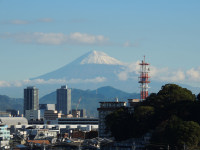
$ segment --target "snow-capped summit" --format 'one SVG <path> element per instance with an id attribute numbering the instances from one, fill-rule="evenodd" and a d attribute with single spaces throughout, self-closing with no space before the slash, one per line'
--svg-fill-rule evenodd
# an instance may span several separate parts
<path id="1" fill-rule="evenodd" d="M 107 55 L 107 54 L 103 52 L 97 51 L 93 50 L 95 51 L 92 51 L 88 53 L 85 55 L 84 55 L 76 60 L 74 63 L 83 65 L 84 64 L 100 64 L 115 65 L 123 65 L 123 63 L 116 59 Z"/>
<path id="2" fill-rule="evenodd" d="M 58 69 L 53 71 L 37 77 L 32 79 L 42 79 L 46 80 L 55 79 L 67 79 L 67 81 L 71 81 L 76 82 L 77 78 L 79 80 L 85 80 L 87 81 L 95 78 L 100 77 L 103 79 L 107 79 L 112 78 L 112 79 L 117 78 L 117 77 L 116 73 L 121 72 L 124 67 L 124 64 L 118 60 L 109 56 L 103 52 L 95 51 L 91 51 L 81 56 L 77 59 L 70 63 Z"/>

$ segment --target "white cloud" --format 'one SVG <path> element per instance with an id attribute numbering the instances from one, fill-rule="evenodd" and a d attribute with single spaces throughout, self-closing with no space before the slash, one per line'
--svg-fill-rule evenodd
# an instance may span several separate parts
<path id="1" fill-rule="evenodd" d="M 193 68 L 192 68 L 186 72 L 189 80 L 194 81 L 200 81 L 200 68 L 197 68 L 196 70 Z"/>
<path id="2" fill-rule="evenodd" d="M 155 80 L 160 81 L 176 82 L 180 81 L 184 81 L 185 79 L 185 75 L 184 71 L 180 70 L 175 71 L 171 70 L 168 68 L 167 67 L 163 68 L 157 68 L 154 66 L 150 66 L 150 77 Z"/>
<path id="3" fill-rule="evenodd" d="M 133 43 L 129 42 L 131 41 L 127 41 L 122 45 L 125 47 L 138 47 L 140 45 L 138 41 L 136 41 Z"/>
<path id="4" fill-rule="evenodd" d="M 101 35 L 91 35 L 83 33 L 77 32 L 73 33 L 71 33 L 69 37 L 70 40 L 81 43 L 86 43 L 90 44 L 101 43 L 105 42 L 109 39 Z"/>
<path id="5" fill-rule="evenodd" d="M 27 80 L 12 81 L 0 81 L 0 87 L 19 87 L 29 85 L 45 84 L 60 84 L 67 83 L 67 81 L 63 79 L 48 79 L 50 80 L 38 79 L 33 80 L 25 79 Z"/>
<path id="6" fill-rule="evenodd" d="M 26 80 L 26 84 L 60 84 L 68 82 L 64 79 L 51 79 L 47 80 L 41 79 L 37 79 L 33 80 Z"/>
<path id="7" fill-rule="evenodd" d="M 155 79 L 162 81 L 173 82 L 177 82 L 186 80 L 185 79 L 185 73 L 184 72 L 180 70 L 176 71 L 169 71 L 169 70 L 165 72 L 159 74 L 159 71 L 158 73 L 158 74 L 157 74 Z"/>
<path id="8" fill-rule="evenodd" d="M 176 69 L 178 70 L 173 70 L 167 67 L 160 68 L 150 65 L 150 74 L 149 72 L 150 77 L 150 81 L 167 82 L 169 83 L 172 82 L 178 83 L 187 84 L 200 87 L 199 86 L 200 84 L 200 67 L 196 68 L 192 68 L 188 70 Z M 122 71 L 116 74 L 117 75 L 119 80 L 126 81 L 129 79 L 133 79 L 135 80 L 139 77 L 140 65 L 139 66 L 140 61 L 138 61 L 136 62 L 124 65 L 124 67 Z"/>
<path id="9" fill-rule="evenodd" d="M 31 34 L 32 38 L 32 41 L 29 42 L 32 42 L 42 44 L 47 44 L 58 45 L 63 43 L 67 40 L 67 36 L 63 35 L 65 34 L 59 33 L 39 33 L 38 32 L 34 33 L 32 36 Z"/>
<path id="10" fill-rule="evenodd" d="M 39 21 L 37 22 L 42 22 L 46 23 L 53 22 L 53 19 L 49 18 L 42 18 L 37 20 Z"/>
<path id="11" fill-rule="evenodd" d="M 95 77 L 97 78 L 87 79 L 72 79 L 67 82 L 70 83 L 74 83 L 72 84 L 81 83 L 99 83 L 107 81 L 106 80 L 106 78 L 104 77 Z"/>
<path id="12" fill-rule="evenodd" d="M 139 61 L 135 62 L 129 64 L 125 64 L 123 69 L 124 70 L 118 73 L 117 74 L 119 80 L 125 81 L 130 78 L 134 78 L 132 75 L 134 74 L 132 73 L 139 74 L 140 69 L 139 62 Z"/>
<path id="13" fill-rule="evenodd" d="M 22 20 L 13 20 L 7 23 L 19 25 L 25 24 L 28 24 L 29 22 L 30 21 Z"/>
<path id="14" fill-rule="evenodd" d="M 126 81 L 129 77 L 128 73 L 130 72 L 123 71 L 119 73 L 118 76 L 119 80 Z"/>
<path id="15" fill-rule="evenodd" d="M 25 20 L 17 19 L 13 20 L 1 21 L 0 24 L 4 24 L 19 25 L 29 24 L 42 23 L 48 23 L 53 22 L 53 19 L 49 18 L 39 18 L 41 19 L 33 20 Z"/>
<path id="16" fill-rule="evenodd" d="M 150 72 L 149 71 L 150 79 L 151 80 L 161 81 L 174 82 L 181 82 L 185 80 L 186 78 L 186 77 L 185 73 L 181 70 L 173 71 L 165 67 L 166 68 L 158 68 L 154 66 L 149 66 Z M 124 70 L 117 74 L 119 80 L 123 80 L 125 81 L 129 79 L 137 79 L 135 78 L 139 77 L 140 69 L 140 64 L 139 66 L 140 61 L 138 61 L 133 63 L 127 64 L 125 65 Z"/>
<path id="17" fill-rule="evenodd" d="M 129 47 L 130 46 L 130 42 L 128 41 L 127 40 L 124 44 L 124 47 Z"/>
<path id="18" fill-rule="evenodd" d="M 10 87 L 11 86 L 9 82 L 5 81 L 0 81 L 0 87 Z"/>
<path id="19" fill-rule="evenodd" d="M 85 79 L 72 79 L 68 80 L 64 79 L 48 79 L 50 80 L 38 79 L 30 80 L 30 79 L 15 81 L 0 81 L 0 87 L 19 87 L 31 85 L 36 85 L 53 84 L 66 84 L 71 83 L 71 84 L 75 83 L 73 84 L 84 83 L 99 83 L 107 81 L 105 77 L 95 77 L 97 78 Z"/>
<path id="20" fill-rule="evenodd" d="M 2 34 L 1 33 L 0 38 L 3 38 L 12 39 L 18 42 L 25 43 L 44 44 L 52 45 L 69 44 L 98 44 L 96 45 L 106 44 L 109 39 L 101 35 L 92 35 L 84 33 L 76 32 L 69 35 L 61 33 L 47 33 L 39 32 L 36 32 L 32 33 L 20 33 L 14 34 L 10 33 Z"/>

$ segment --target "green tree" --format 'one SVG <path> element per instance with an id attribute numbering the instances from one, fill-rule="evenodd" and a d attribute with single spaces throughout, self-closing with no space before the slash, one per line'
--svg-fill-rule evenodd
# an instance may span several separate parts
<path id="1" fill-rule="evenodd" d="M 200 102 L 200 92 L 197 96 L 197 100 L 199 100 Z"/>
<path id="2" fill-rule="evenodd" d="M 132 127 L 132 118 L 130 113 L 127 108 L 123 107 L 106 116 L 105 121 L 107 130 L 110 131 L 112 136 L 116 138 L 115 139 L 119 141 L 120 140 L 124 140 L 131 137 L 130 131 Z"/>
<path id="3" fill-rule="evenodd" d="M 132 135 L 135 137 L 140 137 L 150 130 L 154 128 L 155 124 L 155 119 L 154 114 L 155 116 L 155 111 L 154 107 L 150 106 L 140 106 L 136 107 L 134 112 L 133 115 L 133 120 L 132 120 L 134 128 L 132 132 L 134 133 Z"/>
<path id="4" fill-rule="evenodd" d="M 167 84 L 163 86 L 162 86 L 161 90 L 156 94 L 154 93 L 149 95 L 144 103 L 147 105 L 149 105 L 153 106 L 157 108 L 162 108 L 173 103 L 175 103 L 181 101 L 194 101 L 196 100 L 196 96 L 189 90 L 185 88 L 183 88 L 175 84 Z"/>
<path id="5" fill-rule="evenodd" d="M 136 137 L 140 137 L 150 130 L 150 129 L 154 128 L 155 124 L 154 117 L 155 112 L 153 107 L 151 106 L 140 106 L 136 107 L 134 112 L 133 114 L 129 112 L 130 111 L 126 108 L 121 108 L 106 116 L 106 125 L 108 130 L 111 131 L 111 135 L 115 137 L 116 140 L 124 140 L 130 138 Z"/>
<path id="6" fill-rule="evenodd" d="M 167 84 L 163 86 L 162 86 L 161 90 L 157 93 L 157 96 L 164 100 L 164 101 L 168 101 L 172 103 L 174 102 L 181 101 L 195 101 L 196 98 L 194 94 L 189 90 L 185 88 L 183 88 L 175 84 Z"/>
<path id="7" fill-rule="evenodd" d="M 174 148 L 176 147 L 180 149 L 183 148 L 184 143 L 187 147 L 192 148 L 196 146 L 197 146 L 200 141 L 200 128 L 199 124 L 193 121 L 183 121 L 179 118 L 175 116 L 172 116 L 169 120 L 165 121 L 162 122 L 156 129 L 153 135 L 152 140 L 153 143 L 162 143 L 166 145 L 170 144 L 169 145 Z"/>
<path id="8" fill-rule="evenodd" d="M 130 138 L 135 138 L 143 136 L 146 132 L 153 131 L 153 137 L 152 141 L 162 144 L 163 143 L 169 144 L 175 146 L 175 145 L 182 146 L 183 142 L 190 146 L 199 144 L 199 136 L 195 133 L 199 133 L 200 113 L 200 101 L 196 101 L 196 96 L 192 92 L 187 89 L 174 84 L 165 84 L 158 93 L 153 93 L 144 101 L 138 104 L 134 109 L 134 113 L 129 112 L 128 108 L 120 108 L 119 110 L 115 111 L 106 117 L 106 123 L 107 129 L 111 131 L 112 135 L 118 140 L 124 140 Z"/>

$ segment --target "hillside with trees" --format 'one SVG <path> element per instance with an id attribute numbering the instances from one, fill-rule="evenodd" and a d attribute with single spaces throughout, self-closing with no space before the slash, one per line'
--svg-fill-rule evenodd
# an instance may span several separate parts
<path id="1" fill-rule="evenodd" d="M 107 127 L 115 138 L 117 141 L 124 140 L 130 138 L 136 138 L 140 137 L 149 132 L 152 133 L 151 143 L 148 147 L 148 149 L 159 149 L 161 145 L 169 145 L 171 149 L 182 149 L 184 145 L 191 149 L 198 147 L 200 140 L 200 103 L 200 94 L 196 97 L 192 92 L 187 89 L 174 84 L 165 84 L 158 93 L 153 93 L 144 101 L 135 107 L 134 113 L 130 113 L 127 108 L 121 108 L 106 117 L 106 123 Z"/>

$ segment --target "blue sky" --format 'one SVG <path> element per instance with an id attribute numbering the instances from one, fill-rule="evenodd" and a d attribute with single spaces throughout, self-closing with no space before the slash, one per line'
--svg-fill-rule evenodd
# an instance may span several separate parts
<path id="1" fill-rule="evenodd" d="M 128 0 L 124 1 L 116 0 L 103 0 L 99 1 L 87 0 L 61 0 L 57 1 L 53 0 L 36 0 L 32 1 L 22 0 L 0 0 L 0 67 L 1 71 L 0 76 L 0 86 L 4 86 L 11 81 L 19 81 L 35 77 L 54 70 L 64 65 L 69 63 L 78 57 L 92 50 L 102 51 L 115 58 L 123 62 L 132 63 L 142 59 L 145 54 L 147 59 L 151 63 L 153 72 L 152 77 L 165 81 L 170 81 L 189 84 L 193 86 L 200 86 L 200 68 L 199 61 L 200 47 L 199 43 L 200 39 L 200 0 L 185 1 L 179 0 L 168 0 L 164 1 L 158 0 Z"/>

